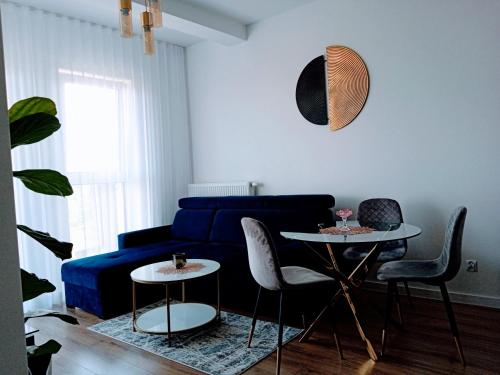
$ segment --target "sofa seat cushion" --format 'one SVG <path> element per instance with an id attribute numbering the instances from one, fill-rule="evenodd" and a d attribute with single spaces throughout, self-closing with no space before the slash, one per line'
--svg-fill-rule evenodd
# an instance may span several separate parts
<path id="1" fill-rule="evenodd" d="M 280 235 L 281 231 L 317 232 L 319 223 L 331 224 L 331 212 L 326 209 L 311 210 L 281 209 L 269 209 L 265 210 L 253 209 L 220 209 L 216 213 L 210 236 L 210 242 L 232 243 L 244 245 L 246 242 L 241 223 L 242 217 L 249 217 L 263 222 L 267 227 L 276 243 L 283 243 L 288 241 Z"/>
<path id="2" fill-rule="evenodd" d="M 181 251 L 184 252 L 199 245 L 199 243 L 193 242 L 183 242 L 174 240 L 170 240 L 146 246 L 126 249 L 88 257 L 71 261 L 63 264 L 61 272 L 63 281 L 70 284 L 83 286 L 89 289 L 98 289 L 104 283 L 113 283 L 117 280 L 130 280 L 130 272 L 139 267 L 152 263 L 171 259 L 171 254 Z"/>

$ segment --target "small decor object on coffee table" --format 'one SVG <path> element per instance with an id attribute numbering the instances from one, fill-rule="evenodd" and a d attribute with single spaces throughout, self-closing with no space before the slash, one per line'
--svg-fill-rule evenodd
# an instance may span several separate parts
<path id="1" fill-rule="evenodd" d="M 152 334 L 167 335 L 169 347 L 172 334 L 194 330 L 203 327 L 220 318 L 220 286 L 219 279 L 220 263 L 204 259 L 188 259 L 183 268 L 177 269 L 177 264 L 169 261 L 156 263 L 141 267 L 131 272 L 132 286 L 132 301 L 133 305 L 132 318 L 133 332 L 138 331 Z M 217 278 L 217 303 L 216 307 L 200 303 L 185 303 L 185 282 L 207 276 L 215 273 Z M 136 283 L 164 285 L 166 292 L 166 305 L 155 308 L 137 316 L 136 295 Z M 174 284 L 182 284 L 182 303 L 171 304 L 170 297 L 170 287 Z"/>
<path id="2" fill-rule="evenodd" d="M 180 269 L 184 267 L 185 266 L 187 262 L 186 255 L 185 253 L 174 253 L 172 257 L 173 257 L 172 261 L 176 269 Z"/>
<path id="3" fill-rule="evenodd" d="M 339 228 L 340 230 L 345 231 L 349 231 L 350 229 L 347 225 L 347 219 L 353 214 L 351 209 L 345 208 L 343 208 L 336 211 L 336 215 L 341 218 L 343 223 L 341 228 Z"/>

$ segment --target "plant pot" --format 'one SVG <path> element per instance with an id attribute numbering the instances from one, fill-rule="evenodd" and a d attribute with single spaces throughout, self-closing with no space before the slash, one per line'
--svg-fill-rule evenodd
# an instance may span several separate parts
<path id="1" fill-rule="evenodd" d="M 52 361 L 51 363 L 52 356 L 51 354 L 43 355 L 31 358 L 28 358 L 28 366 L 30 375 L 52 375 Z"/>

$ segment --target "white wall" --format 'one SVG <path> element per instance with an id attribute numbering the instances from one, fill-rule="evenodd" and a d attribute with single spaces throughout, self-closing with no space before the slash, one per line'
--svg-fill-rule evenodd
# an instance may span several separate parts
<path id="1" fill-rule="evenodd" d="M 438 255 L 448 215 L 455 206 L 464 205 L 469 208 L 464 241 L 464 259 L 479 259 L 479 274 L 463 272 L 449 286 L 453 292 L 499 298 L 487 301 L 500 307 L 500 194 L 500 20 L 500 2 L 495 0 L 383 1 L 320 0 L 251 26 L 248 42 L 230 47 L 206 43 L 188 47 L 187 54 L 195 182 L 242 180 L 263 182 L 262 194 L 330 193 L 337 198 L 337 206 L 355 207 L 361 200 L 371 197 L 393 197 L 401 203 L 406 221 L 422 227 L 424 232 L 419 238 L 411 241 L 410 258 L 423 258 Z M 324 53 L 325 47 L 334 44 L 350 46 L 362 56 L 369 70 L 371 87 L 366 107 L 351 125 L 336 132 L 309 123 L 300 115 L 295 102 L 295 86 L 301 70 L 312 59 Z"/>
<path id="2" fill-rule="evenodd" d="M 0 198 L 0 236 L 2 243 L 0 251 L 0 324 L 1 339 L 0 348 L 0 374 L 14 375 L 27 373 L 26 351 L 25 346 L 21 288 L 15 219 L 13 187 L 12 182 L 12 173 L 10 147 L 10 138 L 8 125 L 7 104 L 5 89 L 5 78 L 1 27 L 0 25 Z"/>

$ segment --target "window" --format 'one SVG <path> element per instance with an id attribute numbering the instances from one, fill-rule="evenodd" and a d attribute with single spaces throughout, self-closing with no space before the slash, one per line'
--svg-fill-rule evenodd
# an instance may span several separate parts
<path id="1" fill-rule="evenodd" d="M 137 172 L 129 173 L 129 164 L 127 155 L 134 147 L 133 137 L 137 129 L 133 129 L 136 122 L 132 121 L 133 109 L 129 104 L 130 82 L 123 80 L 64 70 L 59 71 L 63 78 L 62 85 L 64 131 L 66 172 L 73 186 L 74 193 L 68 200 L 70 227 L 70 239 L 75 245 L 72 257 L 77 258 L 116 249 L 116 234 L 125 231 L 127 215 L 125 201 L 131 198 L 131 194 L 138 194 L 139 189 L 129 189 L 140 180 Z M 137 217 L 142 217 L 141 213 L 137 211 Z M 139 204 L 136 209 L 141 209 Z"/>
<path id="2" fill-rule="evenodd" d="M 64 93 L 65 103 L 69 104 L 66 110 L 66 119 L 70 125 L 66 130 L 66 163 L 67 171 L 71 173 L 98 172 L 119 171 L 119 122 L 119 90 L 113 88 L 101 87 L 83 83 L 64 83 Z M 92 145 L 92 152 L 88 152 L 88 145 Z"/>

